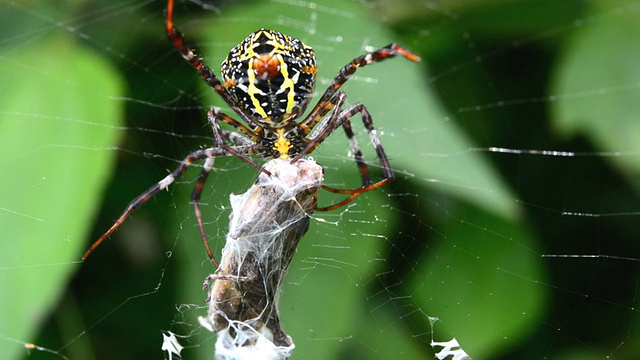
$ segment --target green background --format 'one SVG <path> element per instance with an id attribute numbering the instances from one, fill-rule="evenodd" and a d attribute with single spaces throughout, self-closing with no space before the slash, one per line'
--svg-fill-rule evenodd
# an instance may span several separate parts
<path id="1" fill-rule="evenodd" d="M 293 359 L 418 359 L 434 357 L 430 342 L 456 339 L 473 358 L 635 358 L 640 354 L 637 332 L 637 219 L 640 136 L 639 110 L 640 7 L 632 1 L 384 1 L 365 3 L 335 0 L 320 3 L 247 1 L 220 5 L 220 13 L 179 1 L 176 5 L 176 24 L 216 71 L 227 51 L 258 27 L 270 27 L 299 38 L 317 51 L 321 91 L 341 66 L 370 47 L 397 42 L 423 57 L 418 64 L 398 58 L 361 69 L 345 88 L 350 103 L 362 101 L 368 107 L 398 177 L 393 184 L 364 195 L 347 208 L 315 214 L 309 234 L 301 242 L 281 296 L 282 325 L 297 345 Z M 224 106 L 170 46 L 163 33 L 163 2 L 75 1 L 54 4 L 0 2 L 0 17 L 6 39 L 0 43 L 0 77 L 4 91 L 0 103 L 0 226 L 3 236 L 0 253 L 0 358 L 140 359 L 162 357 L 161 333 L 168 330 L 183 336 L 183 358 L 211 358 L 215 336 L 199 328 L 196 318 L 206 312 L 201 284 L 210 269 L 188 203 L 197 169 L 149 202 L 84 263 L 76 262 L 93 239 L 99 238 L 130 200 L 163 177 L 191 150 L 211 143 L 205 116 L 208 105 Z M 202 197 L 208 234 L 218 253 L 228 224 L 228 194 L 246 191 L 257 172 L 238 159 L 220 159 Z M 343 134 L 335 134 L 312 155 L 324 166 L 327 184 L 336 187 L 356 187 L 359 178 Z M 492 153 L 482 150 L 489 147 L 573 151 L 576 156 Z M 556 259 L 544 254 L 596 254 L 600 258 Z M 319 204 L 329 204 L 337 198 L 323 192 Z M 614 216 L 572 216 L 562 211 L 609 215 Z M 25 343 L 33 343 L 48 350 L 25 350 Z M 370 146 L 365 154 L 376 169 Z"/>

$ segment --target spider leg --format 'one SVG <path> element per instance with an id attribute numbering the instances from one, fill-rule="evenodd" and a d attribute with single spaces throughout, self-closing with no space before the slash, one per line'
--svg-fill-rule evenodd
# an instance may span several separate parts
<path id="1" fill-rule="evenodd" d="M 292 162 L 298 161 L 301 157 L 312 152 L 341 125 L 345 131 L 349 142 L 354 154 L 355 160 L 361 174 L 363 186 L 371 184 L 371 180 L 369 175 L 368 168 L 364 161 L 364 158 L 352 129 L 349 119 L 352 115 L 346 116 L 342 111 L 342 107 L 346 98 L 346 94 L 340 90 L 327 104 L 324 109 L 329 109 L 333 108 L 334 110 L 330 117 L 326 118 L 318 126 L 307 146 L 301 153 L 292 160 Z M 369 119 L 370 119 L 369 113 L 364 109 Z"/>
<path id="2" fill-rule="evenodd" d="M 209 158 L 225 156 L 229 153 L 220 148 L 209 148 L 199 150 L 191 153 L 181 161 L 178 167 L 166 177 L 154 185 L 130 202 L 125 210 L 122 214 L 106 233 L 105 233 L 95 242 L 91 246 L 85 253 L 82 258 L 83 261 L 108 237 L 124 222 L 132 212 L 136 210 L 151 198 L 162 190 L 167 188 L 170 185 L 178 178 L 183 175 L 192 163 L 198 161 Z"/>
<path id="3" fill-rule="evenodd" d="M 251 140 L 255 142 L 259 137 L 257 133 L 238 121 L 222 112 L 218 107 L 212 107 L 209 111 L 208 115 L 210 122 L 214 119 L 221 121 L 231 126 L 247 137 L 251 138 Z M 222 129 L 220 133 L 223 136 L 217 140 L 223 139 L 232 140 L 232 142 L 235 142 L 231 135 L 223 135 L 230 132 Z M 214 136 L 216 131 L 215 129 L 214 129 Z"/>
<path id="4" fill-rule="evenodd" d="M 272 174 L 246 155 L 254 154 L 253 148 L 249 146 L 251 150 L 245 153 L 239 152 L 234 148 L 226 144 L 223 140 L 223 133 L 217 120 L 219 120 L 232 126 L 242 132 L 254 137 L 254 141 L 259 137 L 256 133 L 234 119 L 220 111 L 220 109 L 212 107 L 208 113 L 209 122 L 212 127 L 214 134 L 214 142 L 219 141 L 218 146 L 223 149 L 229 154 L 237 157 L 268 175 Z"/>
<path id="5" fill-rule="evenodd" d="M 330 211 L 345 205 L 352 201 L 363 193 L 377 188 L 391 182 L 394 178 L 394 173 L 374 128 L 372 118 L 365 106 L 361 103 L 354 104 L 345 110 L 339 111 L 344 103 L 346 96 L 343 92 L 339 92 L 330 102 L 335 104 L 335 109 L 324 125 L 322 125 L 321 131 L 311 139 L 307 148 L 292 161 L 299 159 L 302 156 L 311 152 L 325 140 L 337 127 L 342 126 L 348 139 L 354 155 L 362 180 L 362 187 L 355 189 L 336 189 L 323 184 L 323 189 L 334 193 L 345 194 L 351 194 L 348 198 L 336 204 L 330 206 L 314 209 L 317 211 Z M 384 173 L 383 179 L 376 182 L 372 182 L 367 165 L 352 128 L 350 119 L 359 112 L 361 115 L 363 124 L 374 147 Z"/>
<path id="6" fill-rule="evenodd" d="M 329 110 L 326 109 L 327 103 L 333 98 L 336 93 L 349 79 L 356 71 L 360 67 L 364 66 L 398 56 L 403 56 L 412 61 L 416 62 L 420 60 L 418 56 L 410 52 L 399 45 L 392 43 L 369 54 L 360 56 L 354 59 L 342 68 L 309 114 L 300 124 L 301 128 L 306 128 L 309 132 L 322 120 Z"/>
<path id="7" fill-rule="evenodd" d="M 322 103 L 318 103 L 315 107 L 320 107 L 316 117 L 323 120 L 315 123 L 310 127 L 304 124 L 304 120 L 296 125 L 300 128 L 303 134 L 308 135 L 312 130 L 315 125 L 319 124 L 312 135 L 307 147 L 291 161 L 293 162 L 298 161 L 301 157 L 310 153 L 331 133 L 341 125 L 339 124 L 335 124 L 340 109 L 346 97 L 344 92 L 340 91 L 332 98 Z M 325 117 L 331 110 L 335 110 L 330 117 Z"/>
<path id="8" fill-rule="evenodd" d="M 253 142 L 249 139 L 236 132 L 227 130 L 222 130 L 223 138 L 230 143 L 236 145 L 249 146 L 253 145 Z"/>
<path id="9" fill-rule="evenodd" d="M 207 255 L 216 269 L 219 267 L 214 255 L 209 245 L 204 226 L 200 209 L 199 202 L 203 189 L 209 174 L 213 167 L 215 158 L 207 158 L 204 164 L 193 191 L 191 195 L 191 203 L 194 209 L 200 233 Z"/>
<path id="10" fill-rule="evenodd" d="M 250 135 L 255 134 L 250 129 L 216 109 L 212 108 L 208 114 L 213 133 L 213 147 L 224 149 L 227 153 L 232 154 L 244 159 L 244 155 L 240 156 L 240 152 L 225 143 L 225 139 L 233 143 L 244 145 L 245 152 L 252 152 L 252 142 L 248 139 L 235 132 L 222 130 L 216 120 L 220 120 L 233 126 L 244 134 Z M 213 167 L 215 158 L 209 157 L 206 159 L 191 196 L 191 203 L 194 209 L 200 233 L 207 255 L 216 269 L 219 267 L 208 242 L 200 209 L 200 200 L 204 186 Z M 262 167 L 256 164 L 258 168 Z"/>
<path id="11" fill-rule="evenodd" d="M 188 63 L 192 67 L 197 71 L 199 75 L 211 88 L 217 92 L 224 102 L 228 104 L 241 118 L 246 124 L 253 124 L 252 120 L 248 117 L 236 103 L 221 81 L 209 67 L 203 63 L 202 58 L 197 53 L 195 49 L 191 49 L 185 45 L 183 36 L 173 23 L 173 10 L 174 0 L 168 0 L 166 11 L 166 33 L 170 41 Z"/>

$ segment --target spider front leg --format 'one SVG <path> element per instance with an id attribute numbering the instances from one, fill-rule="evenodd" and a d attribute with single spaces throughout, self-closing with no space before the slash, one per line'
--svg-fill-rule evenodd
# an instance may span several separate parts
<path id="1" fill-rule="evenodd" d="M 203 244 L 208 257 L 216 269 L 220 266 L 219 265 L 209 245 L 204 226 L 200 209 L 200 198 L 209 174 L 213 167 L 215 158 L 207 158 L 204 164 L 193 191 L 191 195 L 191 203 L 194 208 L 194 210 Z"/>
<path id="2" fill-rule="evenodd" d="M 191 49 L 185 45 L 183 36 L 180 31 L 176 28 L 173 22 L 173 18 L 174 0 L 168 0 L 167 4 L 166 13 L 165 31 L 169 40 L 191 67 L 195 69 L 203 80 L 233 109 L 244 122 L 250 124 L 251 120 L 239 106 L 237 105 L 232 96 L 220 80 L 211 69 L 204 63 L 202 58 L 198 54 L 195 49 Z"/>
<path id="3" fill-rule="evenodd" d="M 392 43 L 371 53 L 357 57 L 342 68 L 319 100 L 315 107 L 311 111 L 305 120 L 300 123 L 301 127 L 305 128 L 309 131 L 321 121 L 330 110 L 326 106 L 335 96 L 339 89 L 348 81 L 358 68 L 398 56 L 402 56 L 412 61 L 416 62 L 420 61 L 420 57 L 410 52 L 398 44 Z"/>
<path id="4" fill-rule="evenodd" d="M 346 134 L 355 157 L 362 180 L 362 187 L 355 189 L 337 189 L 322 185 L 323 189 L 334 193 L 343 194 L 351 194 L 348 198 L 336 204 L 321 208 L 316 208 L 317 211 L 329 211 L 344 206 L 353 200 L 363 193 L 378 188 L 391 182 L 395 177 L 394 173 L 374 128 L 372 118 L 363 103 L 357 103 L 342 112 L 339 117 L 338 122 L 341 123 Z M 350 118 L 357 113 L 361 114 L 363 123 L 371 141 L 375 148 L 376 154 L 378 158 L 384 174 L 382 179 L 376 182 L 372 182 L 369 173 L 368 167 L 364 161 L 364 158 L 354 134 L 351 125 Z"/>
<path id="5" fill-rule="evenodd" d="M 248 159 L 253 166 L 263 168 L 255 163 L 250 159 L 243 154 L 253 152 L 252 147 L 252 142 L 247 138 L 242 136 L 238 133 L 221 129 L 218 120 L 225 122 L 234 127 L 243 134 L 255 136 L 255 133 L 242 124 L 224 114 L 215 108 L 211 108 L 208 113 L 208 118 L 213 131 L 213 148 L 219 148 L 223 150 L 228 154 L 234 155 L 243 159 Z M 194 209 L 200 233 L 207 255 L 216 269 L 219 267 L 214 255 L 209 245 L 204 226 L 200 209 L 200 200 L 204 186 L 213 167 L 215 158 L 207 158 L 191 195 L 191 203 Z M 242 145 L 239 148 L 227 145 L 225 139 L 235 144 Z"/>
<path id="6" fill-rule="evenodd" d="M 183 159 L 178 167 L 166 177 L 154 185 L 130 202 L 126 209 L 109 230 L 105 233 L 95 242 L 91 246 L 85 253 L 82 258 L 83 261 L 108 237 L 127 219 L 132 212 L 136 210 L 151 198 L 162 190 L 167 188 L 170 185 L 178 178 L 182 176 L 193 163 L 199 161 L 209 158 L 213 158 L 228 155 L 222 148 L 209 148 L 203 149 L 193 152 Z"/>
<path id="7" fill-rule="evenodd" d="M 332 192 L 342 194 L 351 194 L 348 198 L 336 204 L 330 206 L 314 209 L 318 211 L 329 211 L 340 207 L 352 201 L 361 194 L 379 187 L 391 182 L 394 178 L 394 173 L 374 128 L 372 118 L 369 112 L 362 103 L 358 103 L 351 106 L 344 110 L 341 110 L 347 96 L 344 92 L 338 92 L 337 95 L 325 104 L 324 109 L 334 109 L 329 118 L 322 122 L 317 132 L 309 142 L 308 147 L 292 160 L 293 163 L 303 156 L 310 153 L 332 134 L 341 125 L 348 139 L 354 155 L 362 180 L 362 186 L 357 189 L 335 189 L 323 184 L 323 189 Z M 382 180 L 372 183 L 369 170 L 352 128 L 350 119 L 359 112 L 361 115 L 363 124 L 367 132 L 374 147 L 384 173 Z"/>

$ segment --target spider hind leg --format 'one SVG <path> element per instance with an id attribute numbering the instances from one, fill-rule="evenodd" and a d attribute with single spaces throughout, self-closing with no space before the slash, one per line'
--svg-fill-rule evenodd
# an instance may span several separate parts
<path id="1" fill-rule="evenodd" d="M 310 142 L 308 147 L 299 155 L 293 160 L 295 161 L 305 154 L 310 153 L 335 131 L 338 127 L 342 127 L 347 137 L 359 171 L 361 176 L 362 184 L 361 188 L 351 189 L 336 189 L 325 185 L 321 186 L 327 191 L 340 194 L 346 194 L 350 195 L 347 199 L 332 205 L 314 209 L 317 211 L 330 211 L 345 205 L 357 198 L 362 193 L 375 189 L 391 182 L 395 176 L 386 154 L 374 127 L 372 117 L 363 103 L 357 103 L 348 107 L 347 109 L 341 110 L 347 95 L 343 92 L 339 92 L 330 102 L 334 104 L 333 111 L 330 116 L 321 126 L 321 130 Z M 383 171 L 383 178 L 375 183 L 371 179 L 370 172 L 352 128 L 350 118 L 359 113 L 366 131 L 375 149 L 378 160 Z"/>

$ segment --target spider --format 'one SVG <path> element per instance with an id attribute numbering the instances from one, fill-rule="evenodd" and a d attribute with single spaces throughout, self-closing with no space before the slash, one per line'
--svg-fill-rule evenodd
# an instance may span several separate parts
<path id="1" fill-rule="evenodd" d="M 362 186 L 356 189 L 335 189 L 323 184 L 322 188 L 330 192 L 349 195 L 345 200 L 333 205 L 315 209 L 319 211 L 329 211 L 347 204 L 363 193 L 377 188 L 394 180 L 394 173 L 373 126 L 373 121 L 366 107 L 361 102 L 344 107 L 346 95 L 340 88 L 355 72 L 357 68 L 398 56 L 403 56 L 416 63 L 420 58 L 397 44 L 393 43 L 368 54 L 357 57 L 342 68 L 306 117 L 296 120 L 304 113 L 312 98 L 317 76 L 316 58 L 313 49 L 296 39 L 272 30 L 262 28 L 248 35 L 242 42 L 232 49 L 221 65 L 221 79 L 206 65 L 196 51 L 186 46 L 182 35 L 173 24 L 173 0 L 168 0 L 166 11 L 166 32 L 169 40 L 187 62 L 239 117 L 241 122 L 213 107 L 208 112 L 208 120 L 213 131 L 212 147 L 197 150 L 187 155 L 175 170 L 130 202 L 118 220 L 84 254 L 83 261 L 123 223 L 130 214 L 159 192 L 169 186 L 195 162 L 205 161 L 190 198 L 208 258 L 217 269 L 218 265 L 208 243 L 203 224 L 199 201 L 206 181 L 217 157 L 236 156 L 266 174 L 271 174 L 248 156 L 252 155 L 266 160 L 274 158 L 286 159 L 294 162 L 311 153 L 340 126 L 345 131 L 361 176 Z M 383 171 L 383 179 L 373 182 L 352 128 L 350 120 L 358 112 L 374 147 Z M 230 125 L 237 131 L 221 130 L 220 122 Z"/>

